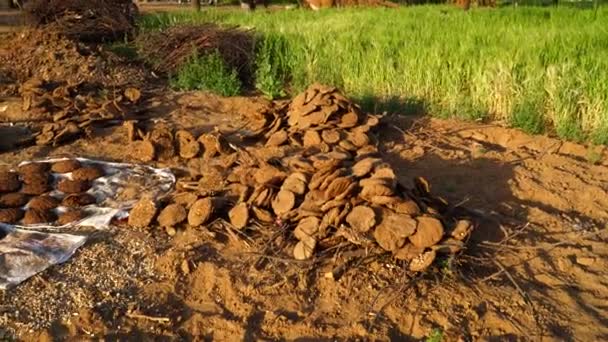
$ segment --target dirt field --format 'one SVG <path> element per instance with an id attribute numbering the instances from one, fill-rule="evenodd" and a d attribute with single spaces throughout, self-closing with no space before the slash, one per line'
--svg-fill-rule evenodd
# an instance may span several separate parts
<path id="1" fill-rule="evenodd" d="M 510 129 L 449 121 L 393 117 L 381 143 L 384 158 L 388 158 L 405 185 L 414 176 L 425 175 L 433 185 L 433 190 L 453 201 L 466 200 L 466 206 L 477 210 L 483 221 L 472 237 L 470 250 L 450 267 L 436 268 L 419 278 L 403 279 L 399 267 L 380 261 L 350 267 L 338 281 L 323 277 L 325 270 L 309 270 L 301 265 L 274 260 L 261 270 L 252 267 L 256 251 L 248 248 L 247 240 L 233 237 L 217 223 L 205 229 L 186 229 L 169 238 L 164 231 L 136 231 L 123 226 L 88 243 L 69 261 L 34 277 L 15 289 L 3 293 L 0 309 L 4 336 L 26 339 L 76 339 L 97 337 L 138 339 L 201 340 L 318 340 L 417 340 L 429 335 L 434 328 L 443 331 L 444 340 L 570 340 L 587 341 L 608 339 L 607 307 L 608 295 L 605 224 L 608 214 L 608 159 L 595 157 L 596 165 L 589 161 L 590 151 L 585 147 L 543 137 L 532 137 Z M 239 126 L 243 114 L 266 106 L 265 100 L 254 98 L 223 99 L 204 93 L 167 94 L 150 100 L 151 111 L 170 124 L 202 133 L 216 126 L 228 134 Z M 94 137 L 56 148 L 33 147 L 1 154 L 4 169 L 22 160 L 51 156 L 75 156 L 132 162 L 123 127 L 113 127 L 99 133 Z M 167 162 L 179 175 L 180 163 Z M 485 254 L 494 256 L 481 262 L 474 259 Z M 16 128 L 3 127 L 7 135 Z"/>

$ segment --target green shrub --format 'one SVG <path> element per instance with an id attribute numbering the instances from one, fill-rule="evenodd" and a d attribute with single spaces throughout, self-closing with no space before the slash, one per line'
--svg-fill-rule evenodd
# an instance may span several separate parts
<path id="1" fill-rule="evenodd" d="M 256 88 L 262 92 L 266 96 L 271 99 L 282 97 L 286 95 L 284 88 L 288 80 L 288 76 L 290 72 L 290 68 L 288 58 L 289 43 L 279 35 L 269 34 L 259 39 L 256 48 L 256 61 L 255 84 Z"/>
<path id="2" fill-rule="evenodd" d="M 180 67 L 175 76 L 171 78 L 170 83 L 173 88 L 184 90 L 204 90 L 213 92 L 223 96 L 235 96 L 241 93 L 241 81 L 239 80 L 237 71 L 228 67 L 217 50 L 213 52 L 202 56 L 197 54 L 193 55 L 184 65 Z"/>

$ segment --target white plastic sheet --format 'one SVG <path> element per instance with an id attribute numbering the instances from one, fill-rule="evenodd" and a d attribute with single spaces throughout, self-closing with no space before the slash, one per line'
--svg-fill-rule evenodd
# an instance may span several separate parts
<path id="1" fill-rule="evenodd" d="M 169 169 L 158 169 L 142 165 L 106 162 L 81 158 L 75 158 L 84 165 L 93 165 L 103 168 L 105 175 L 95 180 L 88 192 L 97 199 L 97 203 L 82 208 L 87 216 L 82 220 L 61 226 L 50 223 L 34 225 L 12 225 L 0 224 L 0 289 L 5 289 L 15 285 L 55 264 L 64 262 L 70 258 L 78 248 L 86 242 L 88 234 L 84 232 L 72 233 L 82 227 L 88 227 L 96 229 L 107 229 L 114 217 L 128 217 L 128 211 L 140 197 L 147 196 L 157 199 L 166 196 L 174 186 L 175 178 Z M 54 183 L 63 178 L 70 178 L 72 174 L 53 174 Z M 39 160 L 34 162 L 56 162 L 67 158 Z M 54 191 L 51 196 L 62 197 L 61 193 Z M 67 209 L 60 207 L 55 210 L 59 213 Z"/>

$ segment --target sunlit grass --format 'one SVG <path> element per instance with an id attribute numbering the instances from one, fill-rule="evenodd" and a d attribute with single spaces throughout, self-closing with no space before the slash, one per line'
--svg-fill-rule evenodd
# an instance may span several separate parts
<path id="1" fill-rule="evenodd" d="M 534 133 L 547 132 L 576 141 L 588 140 L 604 144 L 608 142 L 608 24 L 608 10 L 601 8 L 597 11 L 568 8 L 525 8 L 477 9 L 466 12 L 454 8 L 439 6 L 420 6 L 395 9 L 372 8 L 364 9 L 335 9 L 316 12 L 300 10 L 246 13 L 240 11 L 210 10 L 199 13 L 188 12 L 147 15 L 140 21 L 145 29 L 155 29 L 179 24 L 211 21 L 255 28 L 264 42 L 261 46 L 263 79 L 257 86 L 264 92 L 277 96 L 280 83 L 292 92 L 299 91 L 312 82 L 322 82 L 340 87 L 350 96 L 367 104 L 369 109 L 409 112 L 424 112 L 439 116 L 478 120 L 499 120 Z"/>

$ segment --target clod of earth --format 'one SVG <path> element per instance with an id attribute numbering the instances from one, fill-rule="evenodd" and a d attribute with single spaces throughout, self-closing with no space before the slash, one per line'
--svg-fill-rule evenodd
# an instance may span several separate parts
<path id="1" fill-rule="evenodd" d="M 128 223 L 131 227 L 140 228 L 145 228 L 150 226 L 157 213 L 157 208 L 155 203 L 151 200 L 147 198 L 142 198 L 137 202 L 131 210 L 129 214 Z"/>
<path id="2" fill-rule="evenodd" d="M 170 204 L 162 210 L 158 216 L 157 220 L 161 227 L 173 227 L 178 224 L 186 220 L 187 216 L 187 211 L 182 205 L 178 204 Z"/>

